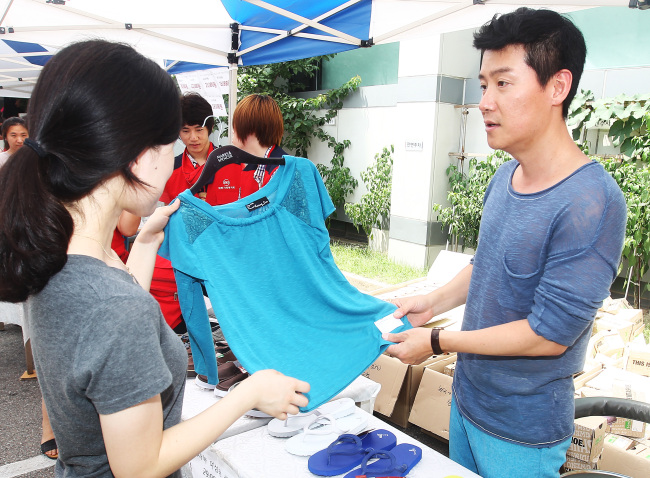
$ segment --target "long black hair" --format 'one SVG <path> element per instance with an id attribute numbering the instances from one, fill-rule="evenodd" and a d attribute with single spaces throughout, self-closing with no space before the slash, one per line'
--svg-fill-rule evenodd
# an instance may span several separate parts
<path id="1" fill-rule="evenodd" d="M 66 207 L 88 195 L 105 180 L 120 173 L 128 184 L 146 187 L 129 169 L 139 155 L 148 148 L 172 143 L 178 136 L 181 121 L 179 93 L 171 77 L 152 61 L 146 58 L 127 45 L 99 40 L 71 44 L 52 57 L 43 68 L 30 100 L 27 114 L 30 137 L 39 147 L 22 147 L 9 159 L 0 172 L 0 300 L 18 302 L 43 289 L 51 277 L 63 268 L 67 259 L 67 247 L 74 228 L 73 220 Z"/>

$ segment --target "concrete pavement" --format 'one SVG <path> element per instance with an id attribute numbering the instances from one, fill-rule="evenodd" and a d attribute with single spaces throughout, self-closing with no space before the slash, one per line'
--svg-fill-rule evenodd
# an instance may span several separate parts
<path id="1" fill-rule="evenodd" d="M 26 368 L 22 335 L 22 329 L 15 325 L 5 325 L 5 330 L 0 332 L 0 478 L 54 478 L 54 460 L 46 459 L 40 452 L 41 426 L 41 394 L 36 380 L 19 380 Z"/>

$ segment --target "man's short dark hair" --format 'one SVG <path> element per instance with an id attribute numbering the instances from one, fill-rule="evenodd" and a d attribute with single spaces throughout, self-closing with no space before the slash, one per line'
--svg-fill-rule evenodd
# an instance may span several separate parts
<path id="1" fill-rule="evenodd" d="M 182 96 L 181 100 L 182 116 L 182 126 L 188 126 L 203 125 L 205 121 L 205 126 L 208 130 L 211 134 L 214 126 L 214 118 L 210 117 L 206 122 L 205 118 L 214 114 L 211 105 L 200 94 L 193 92 L 188 92 Z"/>
<path id="2" fill-rule="evenodd" d="M 482 54 L 487 50 L 499 51 L 510 45 L 522 45 L 526 53 L 525 61 L 536 73 L 540 85 L 545 86 L 554 74 L 563 69 L 569 70 L 573 77 L 570 91 L 563 104 L 563 117 L 567 116 L 569 106 L 576 93 L 583 70 L 586 56 L 586 46 L 582 33 L 570 20 L 551 10 L 536 10 L 523 7 L 507 14 L 495 15 L 491 21 L 482 26 L 478 32 L 474 34 L 474 47 L 481 50 Z"/>

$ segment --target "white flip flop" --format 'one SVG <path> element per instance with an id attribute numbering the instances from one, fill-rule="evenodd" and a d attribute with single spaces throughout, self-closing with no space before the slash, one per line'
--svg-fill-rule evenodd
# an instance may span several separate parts
<path id="1" fill-rule="evenodd" d="M 324 415 L 328 415 L 336 419 L 352 414 L 356 407 L 353 398 L 342 398 L 324 404 L 317 408 L 309 412 L 302 412 L 295 415 L 289 415 L 286 420 L 272 419 L 267 426 L 267 432 L 272 436 L 282 438 L 288 438 L 303 432 L 304 426 L 310 424 L 319 417 Z"/>
<path id="2" fill-rule="evenodd" d="M 338 439 L 341 434 L 357 434 L 366 429 L 368 420 L 368 414 L 357 408 L 352 414 L 336 419 L 327 415 L 323 415 L 304 427 L 303 432 L 288 439 L 285 445 L 286 451 L 292 454 L 300 456 L 310 456 L 319 451 L 325 448 Z"/>

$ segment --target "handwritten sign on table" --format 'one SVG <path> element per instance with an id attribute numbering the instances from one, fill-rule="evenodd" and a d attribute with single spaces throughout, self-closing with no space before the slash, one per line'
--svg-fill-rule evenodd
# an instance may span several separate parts
<path id="1" fill-rule="evenodd" d="M 203 452 L 189 462 L 193 478 L 237 478 L 238 476 L 232 469 L 216 456 Z"/>

